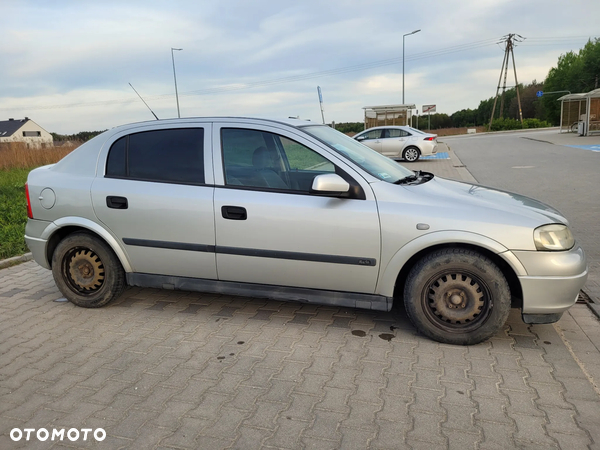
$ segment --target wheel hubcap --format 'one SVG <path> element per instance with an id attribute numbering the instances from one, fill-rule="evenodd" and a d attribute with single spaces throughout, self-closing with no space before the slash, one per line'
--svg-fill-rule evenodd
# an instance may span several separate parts
<path id="1" fill-rule="evenodd" d="M 429 286 L 427 294 L 427 304 L 430 311 L 438 321 L 445 324 L 458 325 L 468 324 L 474 322 L 482 313 L 486 304 L 485 300 L 486 294 L 478 282 L 468 275 L 457 273 L 451 273 L 442 275 L 433 281 Z"/>
<path id="2" fill-rule="evenodd" d="M 71 256 L 67 264 L 70 277 L 72 283 L 77 289 L 89 292 L 98 290 L 103 284 L 105 277 L 104 267 L 99 257 L 92 251 L 88 249 L 75 251 Z"/>
<path id="3" fill-rule="evenodd" d="M 417 159 L 418 157 L 418 152 L 414 149 L 409 149 L 406 151 L 405 158 L 408 161 L 413 161 Z"/>

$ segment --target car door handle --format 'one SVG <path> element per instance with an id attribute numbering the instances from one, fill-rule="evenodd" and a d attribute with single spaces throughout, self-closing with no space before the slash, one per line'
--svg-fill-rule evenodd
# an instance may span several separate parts
<path id="1" fill-rule="evenodd" d="M 128 209 L 128 202 L 127 198 L 118 196 L 107 196 L 106 199 L 106 203 L 108 208 L 117 209 Z"/>
<path id="2" fill-rule="evenodd" d="M 221 210 L 223 218 L 231 220 L 247 220 L 247 212 L 245 208 L 236 206 L 222 206 Z"/>

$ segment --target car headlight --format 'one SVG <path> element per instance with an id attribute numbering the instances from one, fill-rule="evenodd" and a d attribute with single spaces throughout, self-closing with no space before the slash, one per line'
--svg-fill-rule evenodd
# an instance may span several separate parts
<path id="1" fill-rule="evenodd" d="M 534 240 L 537 250 L 548 251 L 562 251 L 571 249 L 575 243 L 574 238 L 570 230 L 566 225 L 558 224 L 550 224 L 548 225 L 540 226 L 534 230 Z"/>

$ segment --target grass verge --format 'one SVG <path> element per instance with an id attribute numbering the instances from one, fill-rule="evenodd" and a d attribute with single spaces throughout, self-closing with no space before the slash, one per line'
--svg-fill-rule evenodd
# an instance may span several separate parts
<path id="1" fill-rule="evenodd" d="M 27 206 L 24 187 L 29 169 L 11 169 L 7 170 L 0 170 L 0 260 L 26 253 L 29 251 L 25 244 L 24 237 L 25 225 L 27 221 Z"/>

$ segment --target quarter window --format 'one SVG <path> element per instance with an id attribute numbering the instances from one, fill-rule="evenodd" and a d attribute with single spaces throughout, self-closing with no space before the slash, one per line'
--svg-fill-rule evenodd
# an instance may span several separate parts
<path id="1" fill-rule="evenodd" d="M 151 181 L 191 184 L 204 184 L 203 142 L 204 130 L 200 128 L 183 128 L 179 129 L 156 130 L 132 134 L 121 138 L 113 143 L 109 151 L 106 170 L 106 177 L 128 178 Z"/>

